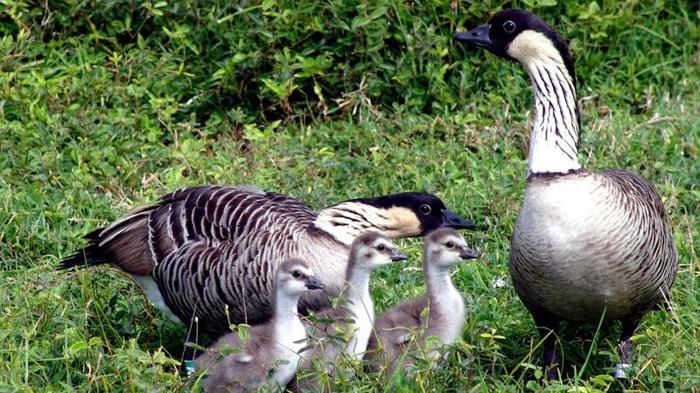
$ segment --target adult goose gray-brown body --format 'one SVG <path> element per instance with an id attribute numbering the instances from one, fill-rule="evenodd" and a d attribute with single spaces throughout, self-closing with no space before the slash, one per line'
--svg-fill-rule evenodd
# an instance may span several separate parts
<path id="1" fill-rule="evenodd" d="M 577 158 L 580 123 L 575 84 L 576 80 L 573 61 L 565 42 L 550 26 L 531 13 L 518 10 L 505 10 L 494 14 L 488 23 L 473 30 L 455 35 L 456 40 L 482 47 L 501 57 L 520 62 L 529 74 L 535 93 L 535 116 L 528 157 L 528 177 L 523 204 L 512 235 L 509 263 L 514 286 L 520 298 L 533 317 L 544 339 L 544 364 L 550 369 L 549 377 L 555 379 L 560 358 L 556 351 L 554 333 L 561 319 L 596 324 L 602 319 L 623 321 L 619 346 L 620 364 L 616 367 L 615 376 L 624 377 L 624 369 L 629 366 L 632 348 L 630 339 L 644 314 L 667 300 L 678 268 L 678 256 L 669 228 L 662 200 L 654 186 L 636 175 L 620 170 L 609 170 L 596 173 L 583 169 Z"/>
<path id="2" fill-rule="evenodd" d="M 345 278 L 345 283 L 335 307 L 324 310 L 316 314 L 315 322 L 309 324 L 309 349 L 302 355 L 303 359 L 299 372 L 311 369 L 318 363 L 323 367 L 323 372 L 333 378 L 336 365 L 341 356 L 345 355 L 354 359 L 361 360 L 367 348 L 367 344 L 374 326 L 374 305 L 369 288 L 371 272 L 394 261 L 406 260 L 407 256 L 385 237 L 376 232 L 368 232 L 357 237 L 351 246 Z M 310 391 L 323 390 L 322 382 L 318 375 L 311 375 L 304 378 L 299 378 L 295 384 L 289 384 L 292 391 Z"/>
<path id="3" fill-rule="evenodd" d="M 305 328 L 299 317 L 297 304 L 300 296 L 304 291 L 323 288 L 323 284 L 318 280 L 305 262 L 298 259 L 288 259 L 280 265 L 276 272 L 273 319 L 264 324 L 258 325 L 252 328 L 246 341 L 242 341 L 238 333 L 232 332 L 223 336 L 202 355 L 196 360 L 196 370 L 206 371 L 208 375 L 202 384 L 207 392 L 240 392 L 255 391 L 264 387 L 266 391 L 277 390 L 284 387 L 295 376 L 306 342 L 307 336 Z M 234 351 L 227 355 L 223 355 L 227 351 Z"/>
<path id="4" fill-rule="evenodd" d="M 385 366 L 388 373 L 392 373 L 399 365 L 406 366 L 412 362 L 407 356 L 402 361 L 401 357 L 415 344 L 431 354 L 436 348 L 426 348 L 426 338 L 437 337 L 442 345 L 449 345 L 455 342 L 461 334 L 465 323 L 465 311 L 463 297 L 453 284 L 450 275 L 450 268 L 464 260 L 478 258 L 478 254 L 472 249 L 468 247 L 463 237 L 453 229 L 441 228 L 426 236 L 423 251 L 423 272 L 427 290 L 427 294 L 388 310 L 375 321 L 375 333 L 370 339 L 367 352 L 371 368 L 378 370 Z"/>
<path id="5" fill-rule="evenodd" d="M 390 238 L 420 236 L 440 226 L 469 228 L 475 225 L 450 211 L 438 197 L 425 193 L 402 193 L 379 197 L 348 200 L 322 210 L 318 214 L 296 199 L 246 186 L 202 186 L 182 189 L 165 196 L 158 203 L 131 212 L 104 228 L 97 229 L 86 236 L 90 244 L 63 261 L 60 267 L 86 266 L 114 262 L 119 268 L 133 277 L 153 303 L 174 320 L 189 324 L 197 317 L 199 329 L 215 333 L 227 332 L 230 324 L 244 323 L 256 324 L 271 318 L 275 268 L 280 262 L 288 258 L 296 257 L 304 259 L 326 285 L 326 290 L 303 294 L 299 308 L 318 310 L 329 306 L 328 298 L 338 294 L 343 284 L 350 243 L 364 231 L 376 231 Z"/>

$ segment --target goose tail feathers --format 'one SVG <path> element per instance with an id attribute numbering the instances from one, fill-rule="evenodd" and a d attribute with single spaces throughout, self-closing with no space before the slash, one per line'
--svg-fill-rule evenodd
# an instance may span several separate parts
<path id="1" fill-rule="evenodd" d="M 147 275 L 151 273 L 154 263 L 148 245 L 148 222 L 150 213 L 157 205 L 135 210 L 106 227 L 97 229 L 89 233 L 84 237 L 88 242 L 87 246 L 75 252 L 60 262 L 58 269 L 64 270 L 76 267 L 90 267 L 110 263 L 114 263 L 127 273 L 139 275 Z"/>
<path id="2" fill-rule="evenodd" d="M 104 230 L 104 228 L 100 228 L 86 235 L 85 238 L 89 240 L 90 244 L 83 248 L 76 251 L 61 261 L 58 267 L 59 270 L 67 270 L 75 267 L 84 268 L 105 264 L 111 262 L 111 258 L 105 250 L 99 246 L 97 239 L 99 239 L 99 233 Z"/>

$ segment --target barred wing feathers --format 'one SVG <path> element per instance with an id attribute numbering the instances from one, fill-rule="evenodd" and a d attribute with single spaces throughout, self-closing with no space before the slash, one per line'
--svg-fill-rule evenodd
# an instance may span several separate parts
<path id="1" fill-rule="evenodd" d="M 142 276 L 152 275 L 168 307 L 187 325 L 196 314 L 202 329 L 216 331 L 228 330 L 228 323 L 258 323 L 272 316 L 272 306 L 274 275 L 277 262 L 292 257 L 329 260 L 329 265 L 348 256 L 346 247 L 312 225 L 316 215 L 310 208 L 295 199 L 249 187 L 200 186 L 181 189 L 163 197 L 159 203 L 134 211 L 107 227 L 93 232 L 88 237 L 90 244 L 61 263 L 63 268 L 114 262 L 127 273 Z M 310 299 L 305 304 L 321 301 Z"/>

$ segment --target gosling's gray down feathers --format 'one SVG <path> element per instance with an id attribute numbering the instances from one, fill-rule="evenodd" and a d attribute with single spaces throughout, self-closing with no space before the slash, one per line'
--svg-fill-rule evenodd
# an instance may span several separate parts
<path id="1" fill-rule="evenodd" d="M 311 369 L 314 364 L 323 366 L 323 373 L 333 378 L 337 376 L 336 365 L 342 355 L 359 360 L 364 356 L 374 325 L 374 305 L 369 289 L 370 276 L 375 269 L 390 263 L 408 259 L 394 244 L 385 237 L 375 232 L 368 232 L 356 238 L 351 247 L 345 278 L 346 282 L 338 300 L 337 307 L 324 310 L 316 314 L 315 321 L 308 321 L 309 341 L 310 349 L 305 352 L 300 372 Z M 316 374 L 298 379 L 287 387 L 293 392 L 327 390 L 328 386 L 321 386 L 321 379 Z"/>
<path id="2" fill-rule="evenodd" d="M 427 337 L 436 336 L 445 345 L 451 344 L 460 336 L 464 326 L 466 313 L 462 296 L 453 284 L 450 275 L 450 268 L 463 260 L 477 258 L 478 254 L 468 246 L 460 234 L 450 228 L 441 228 L 426 236 L 423 251 L 423 273 L 428 293 L 411 301 L 393 307 L 377 318 L 373 334 L 369 339 L 367 357 L 372 369 L 378 370 L 385 366 L 388 373 L 392 373 L 399 365 L 406 366 L 411 364 L 410 357 L 400 358 L 412 347 L 418 346 L 433 353 L 436 348 L 426 348 Z"/>
<path id="3" fill-rule="evenodd" d="M 248 331 L 248 338 L 244 341 L 236 331 L 223 336 L 196 360 L 196 370 L 207 373 L 202 384 L 208 393 L 221 392 L 242 392 L 255 391 L 263 387 L 267 390 L 274 390 L 284 386 L 295 376 L 306 342 L 307 336 L 305 328 L 297 313 L 297 304 L 300 294 L 309 289 L 318 289 L 323 287 L 304 261 L 290 258 L 282 263 L 276 273 L 274 317 L 266 323 L 254 326 Z"/>

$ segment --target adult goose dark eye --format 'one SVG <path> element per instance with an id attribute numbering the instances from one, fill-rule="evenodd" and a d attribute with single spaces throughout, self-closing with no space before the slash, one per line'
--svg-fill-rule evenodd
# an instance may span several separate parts
<path id="1" fill-rule="evenodd" d="M 348 200 L 321 210 L 318 214 L 299 201 L 286 196 L 245 186 L 203 186 L 181 189 L 165 196 L 158 203 L 132 211 L 108 226 L 87 234 L 89 245 L 63 260 L 60 267 L 89 266 L 113 262 L 136 281 L 155 305 L 173 319 L 189 325 L 197 317 L 199 329 L 216 334 L 229 331 L 229 324 L 264 322 L 272 316 L 274 274 L 279 263 L 288 258 L 296 257 L 304 259 L 326 285 L 326 289 L 303 294 L 300 301 L 300 310 L 319 310 L 329 306 L 329 297 L 336 296 L 342 286 L 351 243 L 359 235 L 368 231 L 375 231 L 389 238 L 420 236 L 438 227 L 473 228 L 474 224 L 448 210 L 439 198 L 431 194 L 409 192 L 378 197 Z M 425 215 L 420 208 L 425 205 L 431 206 L 432 214 Z"/>
<path id="2" fill-rule="evenodd" d="M 613 373 L 623 379 L 632 351 L 630 338 L 646 312 L 667 301 L 678 269 L 678 254 L 671 235 L 663 203 L 655 187 L 640 177 L 626 171 L 608 170 L 596 173 L 583 169 L 578 160 L 580 121 L 576 95 L 574 63 L 566 44 L 557 32 L 532 13 L 519 10 L 505 10 L 494 14 L 487 24 L 454 36 L 457 41 L 477 45 L 501 57 L 521 63 L 529 75 L 534 89 L 535 103 L 535 118 L 530 140 L 528 163 L 528 178 L 523 204 L 512 235 L 509 265 L 516 292 L 533 317 L 544 339 L 544 363 L 550 378 L 556 378 L 560 358 L 555 349 L 555 335 L 560 319 L 596 324 L 602 319 L 623 321 L 619 344 L 620 362 Z"/>

